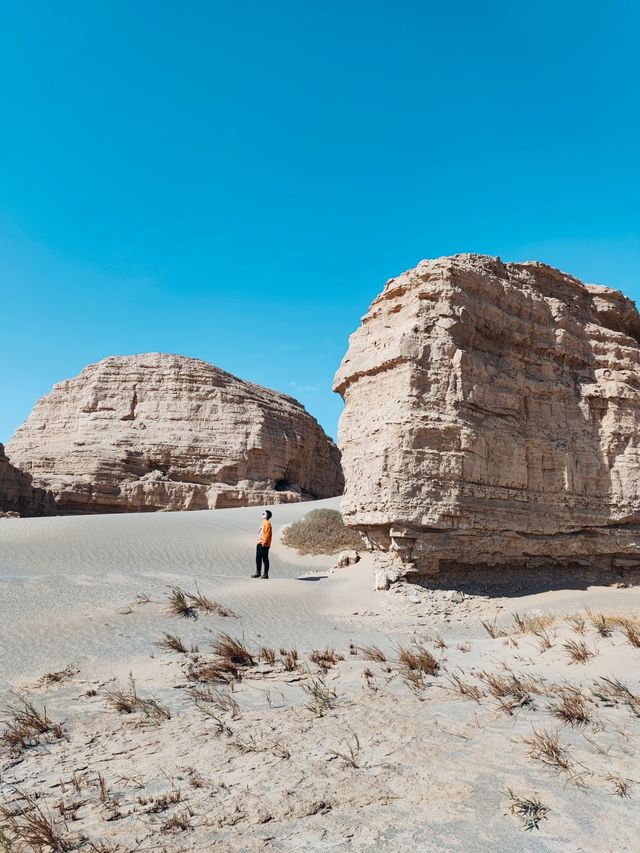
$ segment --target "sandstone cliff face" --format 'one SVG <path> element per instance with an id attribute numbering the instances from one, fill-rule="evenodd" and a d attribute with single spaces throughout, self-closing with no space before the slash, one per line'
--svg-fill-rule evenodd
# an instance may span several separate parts
<path id="1" fill-rule="evenodd" d="M 45 490 L 34 487 L 30 476 L 11 464 L 5 454 L 4 446 L 0 443 L 0 515 L 17 513 L 22 516 L 36 516 L 47 515 L 55 513 L 55 507 L 53 495 Z"/>
<path id="2" fill-rule="evenodd" d="M 591 563 L 625 565 L 640 561 L 640 317 L 632 301 L 610 288 L 588 285 L 541 263 L 505 264 L 498 259 L 474 254 L 425 261 L 387 284 L 350 340 L 349 349 L 335 377 L 334 387 L 347 403 L 340 422 L 339 441 L 347 486 L 343 504 L 345 522 L 367 533 L 374 544 L 402 556 L 408 569 L 424 574 L 455 565 L 562 562 L 588 557 Z"/>
<path id="3" fill-rule="evenodd" d="M 288 396 L 243 381 L 201 360 L 155 353 L 123 357 L 111 357 L 86 368 L 78 377 L 58 384 L 38 402 L 26 423 L 20 427 L 6 449 L 12 462 L 31 474 L 36 484 L 53 491 L 59 513 L 202 509 L 287 502 L 334 496 L 342 492 L 343 482 L 338 449 L 301 405 Z"/>

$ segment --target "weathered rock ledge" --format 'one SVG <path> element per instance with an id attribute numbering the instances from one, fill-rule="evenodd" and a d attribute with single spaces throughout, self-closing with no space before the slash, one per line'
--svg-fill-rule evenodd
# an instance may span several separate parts
<path id="1" fill-rule="evenodd" d="M 585 284 L 542 263 L 504 264 L 500 259 L 474 254 L 425 261 L 387 284 L 354 333 L 333 385 L 346 401 L 338 437 L 347 486 L 341 507 L 346 523 L 365 533 L 374 547 L 395 553 L 405 570 L 423 575 L 458 566 L 511 564 L 535 569 L 545 565 L 639 565 L 640 557 L 640 316 L 631 300 L 606 287 Z"/>

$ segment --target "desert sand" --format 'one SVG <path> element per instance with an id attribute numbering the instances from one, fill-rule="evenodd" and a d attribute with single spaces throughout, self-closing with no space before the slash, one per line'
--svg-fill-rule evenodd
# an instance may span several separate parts
<path id="1" fill-rule="evenodd" d="M 503 576 L 501 584 L 466 578 L 432 590 L 399 582 L 386 592 L 373 592 L 373 556 L 366 553 L 358 564 L 332 571 L 333 557 L 301 557 L 278 542 L 281 528 L 317 506 L 340 507 L 340 499 L 275 507 L 271 579 L 252 580 L 254 544 L 262 508 L 173 513 L 0 520 L 0 693 L 4 734 L 22 697 L 52 722 L 22 744 L 0 741 L 2 807 L 0 849 L 37 850 L 36 841 L 26 842 L 29 820 L 40 816 L 53 827 L 55 850 L 146 851 L 371 850 L 634 851 L 639 849 L 640 648 L 633 644 L 640 614 L 640 588 L 631 574 L 611 587 L 599 580 L 559 584 L 553 579 Z M 243 642 L 255 660 L 236 665 L 237 679 L 214 680 L 206 665 L 219 660 L 212 648 L 223 632 Z M 191 618 L 167 613 L 171 585 L 205 595 L 234 614 L 226 616 L 196 608 Z M 165 633 L 179 638 L 186 651 L 177 653 L 156 645 Z M 531 831 L 516 810 L 533 800 Z M 115 708 L 116 701 L 133 705 L 129 714 Z M 331 649 L 324 660 L 313 651 Z"/>

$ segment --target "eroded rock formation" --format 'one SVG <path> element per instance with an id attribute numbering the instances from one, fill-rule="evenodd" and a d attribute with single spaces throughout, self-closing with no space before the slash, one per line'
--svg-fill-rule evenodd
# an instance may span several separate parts
<path id="1" fill-rule="evenodd" d="M 60 383 L 38 402 L 28 420 L 17 431 L 6 449 L 12 462 L 33 476 L 34 483 L 54 492 L 58 511 L 67 513 L 201 509 L 289 502 L 340 495 L 343 485 L 339 450 L 297 400 L 280 393 L 243 381 L 201 360 L 155 353 L 122 357 L 111 357 L 86 368 L 78 377 Z"/>
<path id="2" fill-rule="evenodd" d="M 5 453 L 4 446 L 0 443 L 0 515 L 10 516 L 15 513 L 21 516 L 36 516 L 47 515 L 55 513 L 55 506 L 52 494 L 42 489 L 34 487 L 30 476 L 10 463 Z"/>
<path id="3" fill-rule="evenodd" d="M 532 567 L 579 562 L 603 566 L 640 565 L 640 317 L 633 303 L 616 290 L 587 284 L 541 263 L 504 264 L 500 259 L 472 254 L 428 260 L 387 283 L 353 335 L 333 385 L 347 403 L 340 422 L 339 441 L 347 486 L 342 506 L 345 522 L 366 533 L 377 548 L 394 552 L 403 560 L 405 570 L 425 574 L 453 568 L 506 563 Z"/>

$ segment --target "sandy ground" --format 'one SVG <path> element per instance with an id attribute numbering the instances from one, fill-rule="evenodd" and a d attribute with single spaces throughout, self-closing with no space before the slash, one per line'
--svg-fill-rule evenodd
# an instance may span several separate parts
<path id="1" fill-rule="evenodd" d="M 250 579 L 261 508 L 209 512 L 0 521 L 0 697 L 6 722 L 21 695 L 63 728 L 42 732 L 21 747 L 0 742 L 1 794 L 0 849 L 35 850 L 36 841 L 2 841 L 25 833 L 29 817 L 41 815 L 54 826 L 59 850 L 143 851 L 374 850 L 639 851 L 640 649 L 629 639 L 622 618 L 640 620 L 640 590 L 572 583 L 572 588 L 520 578 L 497 589 L 470 584 L 434 590 L 400 584 L 385 592 L 372 592 L 372 558 L 330 574 L 331 558 L 302 558 L 277 543 L 279 530 L 312 508 L 307 504 L 275 507 L 271 580 Z M 211 647 L 223 631 L 244 642 L 256 659 L 228 683 L 212 679 L 205 666 L 218 659 Z M 167 614 L 169 585 L 203 593 L 236 613 L 231 618 L 200 611 L 191 619 Z M 508 791 L 520 802 L 539 799 L 538 826 L 527 832 Z M 433 657 L 432 673 L 424 673 L 403 663 L 402 647 Z M 130 672 L 139 701 L 131 713 L 119 713 L 110 697 L 120 688 L 131 700 Z M 584 722 L 557 716 L 568 695 L 583 710 Z M 174 653 L 155 645 L 165 632 L 180 637 L 187 651 Z M 530 741 L 546 733 L 557 740 L 555 753 L 540 753 Z M 337 655 L 322 668 L 309 653 L 327 647 Z M 567 646 L 585 643 L 586 661 L 574 662 Z M 375 643 L 387 660 L 369 661 L 365 648 Z M 257 659 L 262 645 L 275 649 L 274 663 Z M 518 628 L 515 614 L 543 618 Z M 297 649 L 298 659 L 286 665 L 281 650 Z M 323 501 L 313 506 L 337 506 L 339 501 Z"/>

